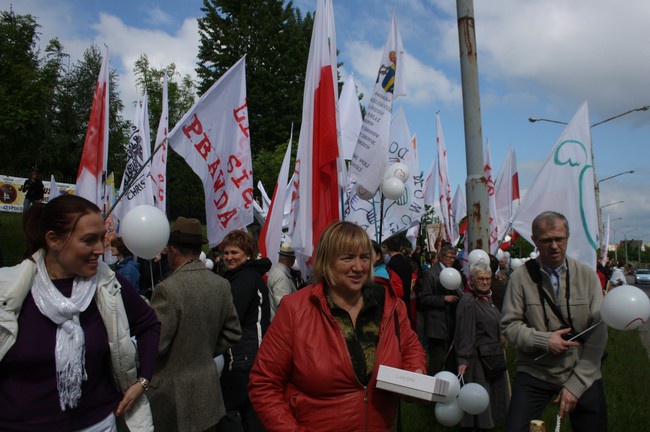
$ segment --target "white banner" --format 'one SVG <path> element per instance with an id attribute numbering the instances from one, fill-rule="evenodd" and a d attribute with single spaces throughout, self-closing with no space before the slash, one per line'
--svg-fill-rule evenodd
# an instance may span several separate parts
<path id="1" fill-rule="evenodd" d="M 585 100 L 559 138 L 514 215 L 512 227 L 528 241 L 532 243 L 532 221 L 540 213 L 546 211 L 555 211 L 564 215 L 568 220 L 570 233 L 566 254 L 594 269 L 596 265 L 596 251 L 599 246 L 595 197 L 593 163 L 591 148 L 591 138 L 587 103 Z"/>
<path id="2" fill-rule="evenodd" d="M 404 51 L 395 16 L 393 14 L 389 34 L 385 46 L 375 86 L 367 108 L 363 123 L 349 168 L 351 177 L 361 186 L 371 192 L 377 191 L 383 179 L 387 166 L 386 156 L 388 151 L 389 136 L 392 108 L 394 98 L 406 94 L 404 76 Z"/>
<path id="3" fill-rule="evenodd" d="M 23 211 L 23 206 L 25 194 L 21 189 L 27 179 L 28 178 L 0 175 L 0 211 L 19 213 Z M 58 188 L 60 193 L 74 194 L 75 188 L 75 184 L 61 183 L 57 183 Z M 45 192 L 43 202 L 48 202 L 50 197 L 51 181 L 43 181 L 44 191 Z"/>
<path id="4" fill-rule="evenodd" d="M 206 216 L 210 248 L 220 243 L 228 232 L 244 228 L 253 222 L 253 185 L 249 127 L 246 96 L 245 57 L 237 61 L 195 104 L 177 124 L 168 136 L 169 146 L 181 156 L 201 179 L 206 197 Z"/>

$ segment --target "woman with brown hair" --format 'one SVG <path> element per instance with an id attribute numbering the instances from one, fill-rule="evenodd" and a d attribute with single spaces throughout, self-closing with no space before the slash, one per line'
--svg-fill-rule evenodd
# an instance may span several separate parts
<path id="1" fill-rule="evenodd" d="M 269 258 L 255 259 L 257 253 L 255 240 L 250 233 L 237 230 L 227 234 L 221 244 L 226 270 L 224 276 L 230 283 L 234 303 L 239 317 L 242 333 L 241 341 L 225 354 L 225 366 L 220 379 L 226 412 L 226 416 L 220 421 L 218 428 L 220 432 L 243 430 L 247 432 L 264 430 L 250 402 L 247 389 L 250 370 L 256 357 L 261 341 L 270 323 L 270 311 L 269 290 L 262 276 L 272 267 Z"/>
<path id="2" fill-rule="evenodd" d="M 130 431 L 153 431 L 151 414 L 145 393 L 152 375 L 160 337 L 160 324 L 153 311 L 123 277 L 115 274 L 100 258 L 103 253 L 104 223 L 98 207 L 85 199 L 74 195 L 64 195 L 46 204 L 33 204 L 25 214 L 24 231 L 28 248 L 25 260 L 18 266 L 0 269 L 0 407 L 0 431 L 116 431 L 116 416 L 124 415 Z M 133 335 L 137 340 L 137 352 L 132 340 Z"/>

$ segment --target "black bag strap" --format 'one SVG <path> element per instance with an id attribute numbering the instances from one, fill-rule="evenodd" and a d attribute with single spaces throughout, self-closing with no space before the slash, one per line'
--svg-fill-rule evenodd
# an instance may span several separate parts
<path id="1" fill-rule="evenodd" d="M 537 261 L 532 259 L 525 263 L 526 268 L 533 282 L 536 283 L 539 297 L 541 302 L 547 329 L 550 332 L 548 316 L 546 310 L 546 303 L 548 303 L 552 311 L 561 322 L 565 326 L 570 328 L 574 331 L 569 305 L 570 291 L 570 280 L 568 266 L 566 272 L 566 297 L 567 309 L 570 323 L 567 323 L 558 307 L 543 288 L 541 269 Z"/>

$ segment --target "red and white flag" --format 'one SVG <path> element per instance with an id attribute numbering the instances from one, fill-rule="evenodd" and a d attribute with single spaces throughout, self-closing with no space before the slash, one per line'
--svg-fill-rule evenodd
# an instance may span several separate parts
<path id="1" fill-rule="evenodd" d="M 438 174 L 439 184 L 439 200 L 443 222 L 445 229 L 445 239 L 452 242 L 458 238 L 458 229 L 454 222 L 454 218 L 451 191 L 448 173 L 447 153 L 439 113 L 436 113 L 437 145 Z"/>
<path id="2" fill-rule="evenodd" d="M 167 140 L 168 128 L 168 80 L 166 72 L 163 79 L 162 102 L 162 109 L 154 147 L 154 151 L 158 149 L 153 156 L 151 166 L 151 178 L 153 183 L 155 195 L 155 205 L 164 213 L 166 213 L 166 188 L 167 178 L 166 174 L 168 146 Z"/>
<path id="3" fill-rule="evenodd" d="M 105 214 L 107 210 L 104 194 L 104 185 L 107 168 L 109 122 L 109 81 L 108 58 L 108 48 L 106 48 L 94 94 L 81 160 L 77 176 L 75 194 L 95 203 Z"/>
<path id="4" fill-rule="evenodd" d="M 357 186 L 373 193 L 377 191 L 383 180 L 387 167 L 387 159 L 393 99 L 406 94 L 404 59 L 404 50 L 394 14 L 391 20 L 391 26 L 385 46 L 375 85 L 368 105 L 359 137 L 349 168 L 352 179 L 356 180 Z"/>
<path id="5" fill-rule="evenodd" d="M 585 101 L 578 110 L 561 135 L 547 158 L 533 183 L 527 192 L 514 217 L 512 227 L 523 237 L 532 244 L 532 232 L 531 223 L 538 214 L 545 211 L 555 211 L 564 215 L 569 223 L 570 235 L 566 251 L 568 255 L 594 269 L 596 265 L 596 252 L 599 246 L 597 213 L 591 144 L 591 135 L 587 102 Z"/>
<path id="6" fill-rule="evenodd" d="M 337 169 L 339 165 L 339 129 L 337 117 L 337 104 L 336 45 L 333 10 L 331 0 L 318 0 L 307 66 L 304 91 L 302 120 L 297 153 L 293 192 L 292 197 L 293 205 L 289 233 L 298 263 L 306 276 L 311 273 L 306 265 L 311 261 L 315 246 L 321 233 L 328 224 L 341 218 L 340 210 L 339 185 Z"/>
<path id="7" fill-rule="evenodd" d="M 513 201 L 519 200 L 519 189 L 517 168 L 515 151 L 510 146 L 507 152 L 500 170 L 497 176 L 495 184 L 495 197 L 496 219 L 497 227 L 499 235 L 499 241 L 503 241 L 505 237 L 509 222 L 513 214 Z"/>
<path id="8" fill-rule="evenodd" d="M 486 141 L 486 145 L 484 153 L 484 176 L 486 180 L 486 185 L 488 194 L 489 226 L 489 250 L 491 254 L 495 255 L 499 245 L 499 239 L 500 235 L 497 224 L 496 217 L 495 185 L 493 174 L 489 141 Z"/>
<path id="9" fill-rule="evenodd" d="M 292 136 L 291 136 L 283 161 L 267 214 L 265 223 L 260 232 L 258 243 L 259 251 L 262 257 L 268 257 L 274 264 L 278 262 L 278 253 L 281 245 L 284 214 L 284 210 L 286 199 L 291 155 L 292 141 Z"/>
<path id="10" fill-rule="evenodd" d="M 207 230 L 210 247 L 215 247 L 220 243 L 228 232 L 244 228 L 253 222 L 253 185 L 249 127 L 246 96 L 245 57 L 237 61 L 191 108 L 168 135 L 168 142 L 171 148 L 179 154 L 199 177 L 203 184 L 205 196 Z"/>

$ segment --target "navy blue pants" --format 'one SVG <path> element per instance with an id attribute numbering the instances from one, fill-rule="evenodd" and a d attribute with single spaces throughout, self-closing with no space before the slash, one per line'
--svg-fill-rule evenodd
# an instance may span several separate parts
<path id="1" fill-rule="evenodd" d="M 534 419 L 539 419 L 547 404 L 561 391 L 562 387 L 557 385 L 548 383 L 533 377 L 526 373 L 518 372 L 515 377 L 512 388 L 512 394 L 505 426 L 505 432 L 528 432 L 530 421 Z M 575 408 L 569 415 L 573 432 L 604 432 L 608 431 L 607 420 L 607 410 L 603 382 L 599 379 L 593 383 L 591 387 L 586 390 L 580 398 Z M 547 430 L 551 430 L 555 425 L 547 426 Z"/>

